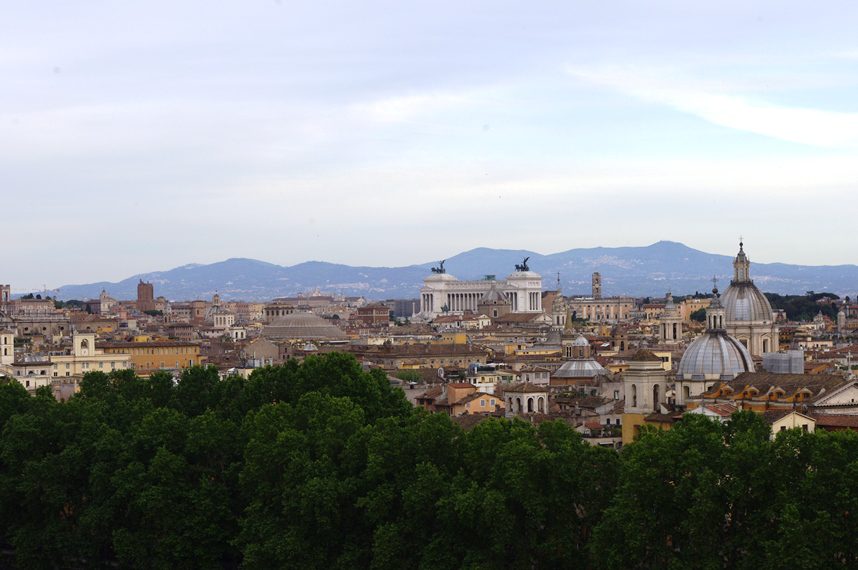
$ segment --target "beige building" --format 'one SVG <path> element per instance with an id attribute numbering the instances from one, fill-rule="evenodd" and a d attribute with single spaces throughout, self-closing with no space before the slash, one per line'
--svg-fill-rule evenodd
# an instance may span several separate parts
<path id="1" fill-rule="evenodd" d="M 614 323 L 628 319 L 635 308 L 635 300 L 631 297 L 619 296 L 602 298 L 602 282 L 600 273 L 594 273 L 592 280 L 592 293 L 590 297 L 577 297 L 557 298 L 553 304 L 553 309 L 552 321 L 555 326 L 564 325 L 567 318 L 567 314 L 578 320 L 588 320 L 592 322 L 601 322 Z"/>
<path id="2" fill-rule="evenodd" d="M 624 405 L 624 411 L 622 419 L 622 440 L 624 445 L 632 442 L 639 433 L 641 426 L 645 424 L 650 415 L 659 413 L 666 402 L 667 385 L 667 375 L 660 358 L 648 350 L 640 350 L 630 359 L 629 368 L 623 373 Z"/>
<path id="3" fill-rule="evenodd" d="M 691 321 L 691 315 L 699 310 L 708 308 L 712 300 L 708 298 L 687 298 L 681 302 L 679 307 L 681 316 L 683 321 Z"/>
<path id="4" fill-rule="evenodd" d="M 127 369 L 131 367 L 131 357 L 127 354 L 107 354 L 101 350 L 96 350 L 96 335 L 91 333 L 74 333 L 72 340 L 72 347 L 68 354 L 62 355 L 54 355 L 50 357 L 53 377 L 81 376 L 89 372 L 98 371 L 108 373 L 114 370 Z"/>
<path id="5" fill-rule="evenodd" d="M 162 341 L 105 343 L 101 345 L 104 355 L 126 358 L 126 367 L 134 369 L 138 374 L 149 374 L 158 370 L 181 370 L 202 364 L 204 359 L 200 353 L 200 346 L 194 343 L 178 341 Z"/>
<path id="6" fill-rule="evenodd" d="M 477 391 L 477 387 L 468 383 L 448 383 L 434 386 L 416 398 L 415 403 L 419 406 L 431 411 L 445 413 L 451 416 L 455 417 L 467 414 L 491 414 L 504 410 L 504 404 L 502 399 L 494 395 Z"/>
<path id="7" fill-rule="evenodd" d="M 52 366 L 50 360 L 46 359 L 33 358 L 22 361 L 16 362 L 7 369 L 11 374 L 26 390 L 32 394 L 39 388 L 46 386 L 50 386 L 52 382 Z"/>
<path id="8" fill-rule="evenodd" d="M 786 431 L 790 429 L 800 429 L 806 432 L 814 433 L 816 425 L 816 420 L 812 417 L 793 410 L 775 410 L 763 413 L 764 417 L 771 426 L 771 438 L 774 439 L 778 433 Z"/>

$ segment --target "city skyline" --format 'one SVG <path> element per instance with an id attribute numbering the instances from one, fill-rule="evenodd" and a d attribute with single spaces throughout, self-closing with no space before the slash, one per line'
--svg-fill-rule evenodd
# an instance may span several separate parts
<path id="1" fill-rule="evenodd" d="M 855 160 L 858 147 L 858 42 L 853 37 L 858 7 L 842 1 L 815 8 L 798 2 L 722 3 L 717 9 L 673 3 L 592 5 L 544 4 L 529 10 L 502 3 L 406 5 L 332 3 L 325 5 L 277 1 L 216 6 L 201 2 L 132 6 L 43 4 L 11 7 L 0 27 L 0 70 L 7 86 L 0 95 L 0 160 L 6 231 L 15 238 L 1 279 L 21 290 L 72 283 L 122 279 L 136 273 L 245 256 L 287 266 L 313 259 L 353 265 L 386 266 L 419 263 L 476 247 L 519 248 L 549 253 L 576 247 L 645 245 L 667 238 L 707 252 L 733 256 L 737 236 L 746 234 L 754 261 L 823 265 L 858 263 L 849 246 L 848 219 L 857 215 Z"/>
<path id="2" fill-rule="evenodd" d="M 423 279 L 435 274 L 441 262 L 448 277 L 483 280 L 487 275 L 503 278 L 526 259 L 530 270 L 540 275 L 547 286 L 577 295 L 590 286 L 593 272 L 602 273 L 607 288 L 616 294 L 641 297 L 662 296 L 668 290 L 679 296 L 711 290 L 714 278 L 723 289 L 733 278 L 735 257 L 699 251 L 679 242 L 661 241 L 644 247 L 598 248 L 579 248 L 548 254 L 524 250 L 479 248 L 437 260 L 400 266 L 355 266 L 312 261 L 286 266 L 249 258 L 233 258 L 209 264 L 189 264 L 161 270 L 139 272 L 116 281 L 91 281 L 84 283 L 65 283 L 57 287 L 37 287 L 28 291 L 13 288 L 13 293 L 41 293 L 64 299 L 93 299 L 103 292 L 123 298 L 131 297 L 143 281 L 155 283 L 160 294 L 169 300 L 208 298 L 219 292 L 224 299 L 259 300 L 317 292 L 374 299 L 414 298 Z M 766 292 L 776 294 L 802 294 L 808 290 L 855 297 L 854 285 L 858 280 L 858 265 L 812 266 L 756 262 L 752 277 Z"/>

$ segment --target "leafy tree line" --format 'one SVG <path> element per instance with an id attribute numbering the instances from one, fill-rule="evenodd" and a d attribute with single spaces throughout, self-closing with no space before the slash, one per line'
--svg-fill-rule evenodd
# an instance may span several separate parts
<path id="1" fill-rule="evenodd" d="M 835 302 L 840 298 L 836 295 L 831 293 L 815 293 L 811 291 L 804 295 L 781 295 L 773 293 L 764 293 L 774 309 L 781 309 L 785 311 L 788 319 L 795 321 L 811 321 L 820 312 L 832 319 L 836 319 L 839 308 Z"/>
<path id="2" fill-rule="evenodd" d="M 724 426 L 700 417 L 686 419 L 670 432 L 646 432 L 620 454 L 587 444 L 563 422 L 545 422 L 536 427 L 519 420 L 490 419 L 465 432 L 444 416 L 413 409 L 381 372 L 364 372 L 351 356 L 333 354 L 258 370 L 248 379 L 220 379 L 213 368 L 187 370 L 176 385 L 167 373 L 140 380 L 128 371 L 87 374 L 80 393 L 65 403 L 56 402 L 44 389 L 31 398 L 17 383 L 0 384 L 0 539 L 19 567 L 245 568 L 750 568 L 855 566 L 857 558 L 858 438 L 852 434 L 787 434 L 770 443 L 766 424 L 749 413 Z"/>

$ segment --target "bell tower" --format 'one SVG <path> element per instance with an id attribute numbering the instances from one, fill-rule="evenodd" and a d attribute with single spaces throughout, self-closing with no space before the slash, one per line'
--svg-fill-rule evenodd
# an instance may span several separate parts
<path id="1" fill-rule="evenodd" d="M 5 365 L 12 365 L 14 362 L 14 344 L 15 332 L 12 330 L 6 330 L 0 329 L 0 364 Z"/>
<path id="2" fill-rule="evenodd" d="M 602 298 L 602 283 L 601 276 L 599 272 L 594 272 L 592 275 L 592 295 L 593 299 L 598 300 Z"/>
<path id="3" fill-rule="evenodd" d="M 682 340 L 683 333 L 681 316 L 674 302 L 672 293 L 668 292 L 666 298 L 665 309 L 659 321 L 659 328 L 660 338 L 664 343 L 673 344 Z"/>

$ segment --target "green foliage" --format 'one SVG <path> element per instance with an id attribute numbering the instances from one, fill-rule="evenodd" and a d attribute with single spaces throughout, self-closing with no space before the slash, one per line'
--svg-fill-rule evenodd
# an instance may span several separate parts
<path id="1" fill-rule="evenodd" d="M 690 315 L 690 318 L 692 321 L 701 322 L 701 323 L 706 321 L 706 308 L 702 308 L 692 312 Z"/>
<path id="2" fill-rule="evenodd" d="M 394 375 L 395 377 L 406 382 L 419 382 L 421 379 L 420 373 L 415 370 L 399 370 Z"/>
<path id="3" fill-rule="evenodd" d="M 88 305 L 85 301 L 77 300 L 73 300 L 63 301 L 54 299 L 54 304 L 55 308 L 59 309 L 68 308 L 83 310 L 87 309 Z"/>
<path id="4" fill-rule="evenodd" d="M 782 295 L 771 293 L 765 294 L 774 309 L 781 309 L 785 311 L 788 319 L 796 321 L 811 321 L 820 312 L 832 319 L 836 319 L 839 308 L 830 301 L 835 301 L 840 298 L 832 293 L 815 293 L 810 291 L 805 295 Z"/>
<path id="5" fill-rule="evenodd" d="M 727 425 L 691 415 L 667 431 L 644 430 L 639 440 L 619 453 L 588 444 L 566 423 L 549 421 L 538 425 L 492 417 L 465 432 L 446 416 L 412 408 L 381 372 L 366 372 L 350 356 L 331 354 L 258 370 L 249 378 L 219 378 L 216 369 L 199 367 L 185 371 L 177 381 L 164 371 L 142 379 L 127 371 L 86 374 L 79 394 L 62 404 L 43 391 L 31 398 L 16 382 L 0 383 L 0 547 L 13 551 L 17 567 L 290 568 L 328 569 L 349 568 L 809 568 L 856 567 L 858 556 L 858 434 L 785 432 L 772 442 L 768 425 L 751 412 L 736 414 Z"/>
<path id="6" fill-rule="evenodd" d="M 591 547 L 596 568 L 809 568 L 854 567 L 858 561 L 858 546 L 855 542 L 856 522 L 851 514 L 858 505 L 858 484 L 853 480 L 858 467 L 858 435 L 851 432 L 805 434 L 796 430 L 783 433 L 772 443 L 768 425 L 753 412 L 742 412 L 725 425 L 699 416 L 688 416 L 668 432 L 645 431 L 639 441 L 622 452 L 623 466 L 618 488 L 595 533 Z"/>

